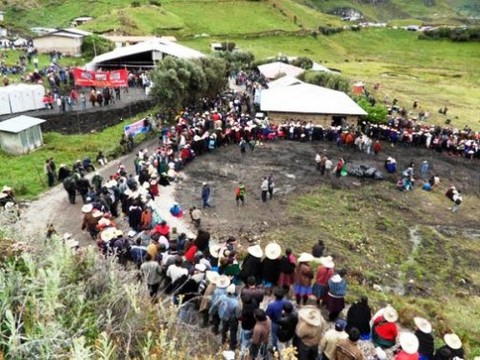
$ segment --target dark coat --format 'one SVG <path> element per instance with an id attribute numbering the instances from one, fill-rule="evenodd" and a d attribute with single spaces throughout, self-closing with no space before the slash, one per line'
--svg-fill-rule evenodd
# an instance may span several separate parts
<path id="1" fill-rule="evenodd" d="M 280 342 L 286 342 L 292 339 L 295 333 L 296 326 L 298 322 L 298 316 L 294 313 L 289 313 L 291 314 L 286 314 L 281 317 L 277 322 L 279 329 L 277 335 Z"/>
<path id="2" fill-rule="evenodd" d="M 248 277 L 253 276 L 257 279 L 257 283 L 259 283 L 261 279 L 262 269 L 262 264 L 261 259 L 253 257 L 252 255 L 248 254 L 243 263 L 242 268 L 240 272 L 240 278 L 243 282 L 247 282 Z"/>
<path id="3" fill-rule="evenodd" d="M 370 333 L 370 328 L 371 310 L 369 306 L 360 302 L 355 302 L 349 309 L 347 313 L 347 325 L 345 329 L 347 333 L 352 327 L 356 327 L 360 332 L 362 334 Z"/>
<path id="4" fill-rule="evenodd" d="M 262 263 L 262 279 L 265 281 L 272 283 L 272 285 L 277 285 L 280 272 L 280 261 L 279 259 L 273 260 L 266 258 L 265 258 Z"/>
<path id="5" fill-rule="evenodd" d="M 426 356 L 430 359 L 433 357 L 434 353 L 434 339 L 431 333 L 425 333 L 417 329 L 415 332 L 415 334 L 419 341 L 419 346 L 418 353 L 419 353 Z"/>

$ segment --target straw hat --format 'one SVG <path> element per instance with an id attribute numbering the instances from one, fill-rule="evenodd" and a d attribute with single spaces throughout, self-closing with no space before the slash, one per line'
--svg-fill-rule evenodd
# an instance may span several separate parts
<path id="1" fill-rule="evenodd" d="M 109 219 L 103 217 L 98 221 L 98 225 L 105 226 L 110 226 L 111 222 Z M 95 215 L 92 216 L 96 217 Z"/>
<path id="2" fill-rule="evenodd" d="M 325 257 L 321 257 L 320 259 L 320 263 L 326 268 L 334 268 L 335 265 L 334 264 L 332 256 L 327 256 Z"/>
<path id="3" fill-rule="evenodd" d="M 227 288 L 230 284 L 230 280 L 228 276 L 224 275 L 220 275 L 216 280 L 215 283 L 218 289 L 219 288 Z"/>
<path id="4" fill-rule="evenodd" d="M 298 259 L 298 261 L 299 263 L 304 262 L 309 262 L 313 260 L 314 260 L 314 256 L 308 253 L 301 253 Z"/>
<path id="5" fill-rule="evenodd" d="M 109 241 L 113 239 L 114 238 L 116 233 L 116 229 L 114 228 L 108 228 L 104 230 L 103 230 L 100 235 L 101 240 L 105 241 Z"/>
<path id="6" fill-rule="evenodd" d="M 210 255 L 214 258 L 218 258 L 221 247 L 219 244 L 210 244 L 209 247 L 209 251 Z"/>
<path id="7" fill-rule="evenodd" d="M 8 192 L 12 191 L 12 188 L 6 185 L 4 185 L 2 189 L 2 192 Z"/>
<path id="8" fill-rule="evenodd" d="M 399 339 L 401 347 L 405 352 L 409 354 L 413 354 L 417 353 L 419 346 L 419 342 L 418 338 L 412 333 L 404 332 L 400 334 L 400 339 Z"/>
<path id="9" fill-rule="evenodd" d="M 253 245 L 255 246 L 251 246 L 247 249 L 248 253 L 254 257 L 259 258 L 263 257 L 263 251 L 259 245 Z"/>
<path id="10" fill-rule="evenodd" d="M 342 280 L 341 276 L 338 274 L 336 274 L 331 277 L 332 282 L 336 283 L 340 283 Z"/>
<path id="11" fill-rule="evenodd" d="M 230 284 L 227 288 L 226 290 L 227 294 L 229 294 L 233 295 L 235 292 L 236 288 L 234 284 Z"/>
<path id="12" fill-rule="evenodd" d="M 92 212 L 92 216 L 96 218 L 102 217 L 103 216 L 103 212 L 99 211 L 98 209 L 94 209 Z"/>
<path id="13" fill-rule="evenodd" d="M 117 229 L 115 233 L 115 236 L 118 237 L 123 236 L 123 234 L 124 234 L 122 230 L 118 229 Z"/>
<path id="14" fill-rule="evenodd" d="M 449 334 L 445 334 L 443 338 L 444 342 L 452 349 L 456 350 L 461 348 L 462 347 L 462 343 L 460 339 L 457 334 L 451 333 L 447 333 Z"/>
<path id="15" fill-rule="evenodd" d="M 319 310 L 315 307 L 309 306 L 305 306 L 298 311 L 299 318 L 300 318 L 306 322 L 306 323 L 317 327 L 321 325 L 322 321 L 322 316 Z"/>
<path id="16" fill-rule="evenodd" d="M 383 318 L 384 316 L 385 320 L 392 323 L 397 321 L 398 319 L 398 314 L 396 310 L 390 305 L 387 305 L 384 309 L 383 314 Z"/>
<path id="17" fill-rule="evenodd" d="M 265 248 L 265 256 L 269 259 L 274 260 L 278 259 L 281 255 L 282 250 L 279 244 L 275 243 L 269 243 Z"/>
<path id="18" fill-rule="evenodd" d="M 84 205 L 83 205 L 81 209 L 82 213 L 88 213 L 92 211 L 93 209 L 93 205 L 91 204 L 86 204 Z"/>
<path id="19" fill-rule="evenodd" d="M 429 321 L 421 317 L 414 317 L 413 319 L 415 324 L 420 331 L 427 334 L 432 332 L 432 326 Z"/>
<path id="20" fill-rule="evenodd" d="M 206 271 L 205 275 L 206 275 L 207 280 L 211 283 L 216 283 L 219 277 L 220 276 L 218 272 L 212 271 L 208 270 L 210 271 Z"/>

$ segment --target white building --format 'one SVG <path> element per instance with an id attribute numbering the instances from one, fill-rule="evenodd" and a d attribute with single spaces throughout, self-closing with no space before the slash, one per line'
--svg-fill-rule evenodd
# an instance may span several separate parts
<path id="1" fill-rule="evenodd" d="M 33 150 L 42 146 L 43 144 L 43 138 L 40 125 L 42 123 L 46 120 L 22 115 L 17 117 L 0 122 L 0 145 L 1 149 L 8 153 L 18 155 L 28 153 Z"/>
<path id="2" fill-rule="evenodd" d="M 84 37 L 91 34 L 91 33 L 81 30 L 68 28 L 70 29 L 58 29 L 52 32 L 45 34 L 33 39 L 33 46 L 41 53 L 48 53 L 52 51 L 58 51 L 65 55 L 72 56 L 81 56 L 81 47 Z"/>

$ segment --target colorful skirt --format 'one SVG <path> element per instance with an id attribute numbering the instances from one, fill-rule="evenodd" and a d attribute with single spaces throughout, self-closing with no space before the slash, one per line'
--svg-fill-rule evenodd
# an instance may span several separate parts
<path id="1" fill-rule="evenodd" d="M 343 297 L 335 297 L 333 296 L 329 293 L 328 292 L 325 299 L 325 303 L 327 310 L 331 313 L 340 312 L 344 309 L 345 305 L 345 302 Z"/>
<path id="2" fill-rule="evenodd" d="M 308 296 L 312 294 L 312 288 L 309 286 L 304 286 L 299 284 L 295 284 L 294 287 L 294 289 L 295 295 L 304 296 Z"/>
<path id="3" fill-rule="evenodd" d="M 325 297 L 328 291 L 328 287 L 329 286 L 316 283 L 313 286 L 312 290 L 313 294 L 318 298 L 316 299 L 320 299 L 324 297 Z"/>
<path id="4" fill-rule="evenodd" d="M 293 286 L 294 278 L 294 274 L 292 273 L 293 274 L 280 273 L 279 280 L 279 286 L 286 287 L 290 287 L 292 284 Z"/>

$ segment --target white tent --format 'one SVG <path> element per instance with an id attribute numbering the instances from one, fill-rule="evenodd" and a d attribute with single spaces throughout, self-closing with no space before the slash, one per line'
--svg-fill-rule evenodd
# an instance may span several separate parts
<path id="1" fill-rule="evenodd" d="M 0 89 L 0 115 L 9 114 L 11 113 L 10 105 L 9 100 L 9 96 L 8 87 L 3 87 L 1 88 Z"/>
<path id="2" fill-rule="evenodd" d="M 260 105 L 262 111 L 268 111 L 284 113 L 324 114 L 341 115 L 367 115 L 367 113 L 346 94 L 343 92 L 308 84 L 295 85 L 270 89 L 262 91 L 261 96 Z"/>
<path id="3" fill-rule="evenodd" d="M 281 62 L 274 62 L 258 66 L 259 71 L 265 78 L 270 79 L 274 79 L 280 76 L 285 76 L 297 77 L 305 71 L 303 69 L 292 65 Z"/>
<path id="4" fill-rule="evenodd" d="M 17 85 L 11 85 L 6 87 L 0 88 L 0 115 L 14 113 L 22 112 L 44 108 L 43 97 L 45 93 L 45 89 L 42 85 L 28 84 L 19 84 Z"/>
<path id="5" fill-rule="evenodd" d="M 198 51 L 163 38 L 157 38 L 157 39 L 141 42 L 134 45 L 122 47 L 95 57 L 91 62 L 86 65 L 86 69 L 95 69 L 104 66 L 114 65 L 116 67 L 134 65 L 139 64 L 139 59 L 132 59 L 146 54 L 146 58 L 141 61 L 150 64 L 142 64 L 145 66 L 153 66 L 156 59 L 159 60 L 166 56 L 172 56 L 177 58 L 192 59 L 204 57 L 206 56 L 204 54 Z"/>

